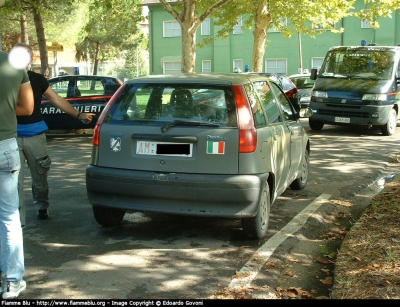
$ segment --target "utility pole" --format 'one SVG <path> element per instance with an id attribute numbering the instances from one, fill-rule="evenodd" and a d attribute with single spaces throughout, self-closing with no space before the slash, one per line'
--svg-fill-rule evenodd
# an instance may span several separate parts
<path id="1" fill-rule="evenodd" d="M 299 51 L 300 67 L 300 72 L 298 73 L 303 73 L 303 68 L 302 53 L 302 45 L 301 36 L 301 32 L 298 32 L 299 47 Z"/>
<path id="2" fill-rule="evenodd" d="M 139 75 L 139 68 L 138 53 L 138 44 L 136 44 L 136 77 L 140 76 Z"/>

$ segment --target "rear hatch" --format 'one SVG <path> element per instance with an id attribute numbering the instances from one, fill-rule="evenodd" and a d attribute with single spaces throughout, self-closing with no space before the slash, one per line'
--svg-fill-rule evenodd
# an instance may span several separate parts
<path id="1" fill-rule="evenodd" d="M 211 174 L 237 174 L 239 157 L 239 134 L 237 126 L 236 106 L 231 85 L 225 84 L 208 85 L 204 84 L 164 84 L 136 83 L 126 83 L 106 112 L 105 118 L 100 128 L 100 143 L 97 160 L 97 166 L 142 171 Z"/>

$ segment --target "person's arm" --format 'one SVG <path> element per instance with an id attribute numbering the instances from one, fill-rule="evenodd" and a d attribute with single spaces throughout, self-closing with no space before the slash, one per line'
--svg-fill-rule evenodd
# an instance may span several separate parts
<path id="1" fill-rule="evenodd" d="M 44 91 L 43 95 L 50 100 L 53 104 L 55 106 L 71 116 L 77 118 L 81 120 L 86 120 L 86 123 L 90 123 L 96 114 L 92 113 L 81 113 L 77 110 L 64 98 L 60 96 L 49 86 L 45 92 Z"/>
<path id="2" fill-rule="evenodd" d="M 28 116 L 32 114 L 34 109 L 34 100 L 33 91 L 30 83 L 29 82 L 27 83 L 21 84 L 19 91 L 18 97 L 18 101 L 16 107 L 16 115 L 19 116 L 24 116 L 24 115 Z"/>

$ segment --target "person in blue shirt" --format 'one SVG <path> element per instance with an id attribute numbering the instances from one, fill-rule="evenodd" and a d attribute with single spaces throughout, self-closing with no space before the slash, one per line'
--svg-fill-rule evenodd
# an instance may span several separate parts
<path id="1" fill-rule="evenodd" d="M 33 201 L 38 210 L 38 219 L 47 219 L 49 215 L 48 211 L 49 205 L 49 190 L 47 176 L 51 164 L 51 160 L 48 154 L 46 137 L 45 133 L 48 128 L 42 117 L 41 108 L 42 95 L 49 99 L 55 106 L 78 120 L 85 120 L 88 125 L 96 114 L 92 113 L 81 113 L 76 109 L 64 98 L 58 95 L 50 86 L 47 79 L 41 74 L 29 70 L 29 64 L 26 69 L 31 83 L 34 95 L 34 110 L 32 114 L 28 116 L 17 116 L 17 129 L 18 135 L 17 139 L 20 155 L 21 163 L 22 167 L 26 161 L 31 174 L 32 182 L 32 191 Z M 25 228 L 26 222 L 26 208 L 24 194 L 24 169 L 21 167 L 18 186 L 19 192 L 21 226 Z M 28 44 L 22 43 L 15 44 L 24 48 L 30 53 L 32 63 L 33 57 L 33 50 Z"/>

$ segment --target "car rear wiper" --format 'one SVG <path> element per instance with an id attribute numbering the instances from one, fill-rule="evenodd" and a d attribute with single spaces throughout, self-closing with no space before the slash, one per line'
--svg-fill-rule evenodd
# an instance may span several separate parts
<path id="1" fill-rule="evenodd" d="M 178 120 L 174 120 L 170 122 L 161 127 L 161 130 L 164 134 L 170 127 L 179 125 L 184 126 L 205 126 L 214 127 L 218 127 L 221 125 L 214 123 L 203 122 L 197 121 L 190 121 Z"/>

